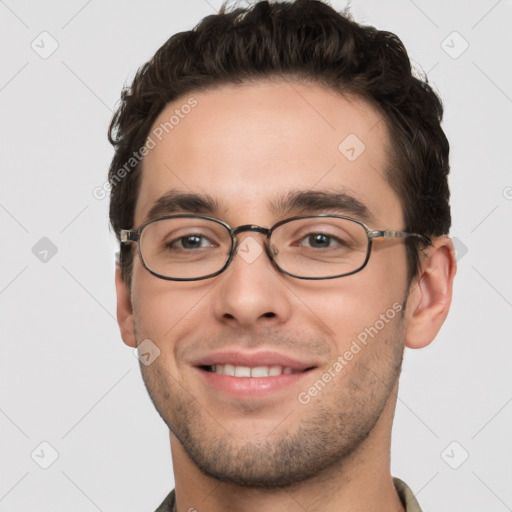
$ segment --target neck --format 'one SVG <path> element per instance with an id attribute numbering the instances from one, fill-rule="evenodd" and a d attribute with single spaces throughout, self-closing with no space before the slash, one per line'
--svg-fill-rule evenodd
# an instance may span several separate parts
<path id="1" fill-rule="evenodd" d="M 396 492 L 390 472 L 390 443 L 391 427 L 395 403 L 394 399 L 388 402 L 375 426 L 362 444 L 335 466 L 327 468 L 314 477 L 286 488 L 270 489 L 246 488 L 219 481 L 204 474 L 193 464 L 177 438 L 170 434 L 175 481 L 177 512 L 207 511 L 211 512 L 259 512 L 263 509 L 267 512 L 306 510 L 310 512 L 352 512 L 370 510 L 383 510 L 403 512 L 404 509 Z"/>

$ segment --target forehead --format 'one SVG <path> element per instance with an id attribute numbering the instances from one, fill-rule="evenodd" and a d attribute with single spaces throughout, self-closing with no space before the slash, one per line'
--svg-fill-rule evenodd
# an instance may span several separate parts
<path id="1" fill-rule="evenodd" d="M 170 191 L 182 193 L 206 195 L 214 200 L 218 208 L 217 214 L 230 223 L 261 223 L 265 225 L 277 220 L 275 206 L 287 195 L 294 192 L 314 191 L 350 195 L 368 207 L 373 218 L 397 222 L 402 218 L 399 200 L 385 178 L 385 170 L 389 163 L 389 140 L 383 117 L 367 102 L 357 97 L 341 95 L 329 89 L 297 82 L 276 81 L 221 87 L 184 96 L 166 106 L 155 122 L 149 134 L 152 148 L 144 158 L 141 182 L 135 214 L 135 225 L 142 223 L 157 200 Z"/>

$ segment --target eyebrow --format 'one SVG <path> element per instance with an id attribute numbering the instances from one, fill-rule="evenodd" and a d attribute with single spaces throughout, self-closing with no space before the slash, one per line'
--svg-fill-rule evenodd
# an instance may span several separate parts
<path id="1" fill-rule="evenodd" d="M 318 191 L 294 191 L 270 203 L 271 211 L 277 215 L 294 215 L 322 213 L 335 213 L 353 215 L 357 220 L 361 220 L 365 222 L 371 222 L 375 220 L 367 206 L 359 200 L 352 196 L 344 192 Z"/>
<path id="2" fill-rule="evenodd" d="M 319 191 L 305 190 L 307 191 L 293 191 L 275 199 L 269 201 L 269 209 L 275 215 L 280 217 L 324 213 L 334 213 L 350 215 L 364 222 L 373 222 L 374 218 L 367 206 L 353 196 L 343 192 Z M 186 193 L 175 190 L 170 190 L 158 199 L 149 210 L 146 216 L 146 221 L 177 213 L 188 213 L 218 216 L 221 209 L 217 200 L 208 194 L 202 193 Z"/>
<path id="3" fill-rule="evenodd" d="M 151 208 L 146 216 L 146 220 L 152 220 L 160 217 L 178 212 L 201 214 L 216 214 L 219 210 L 219 206 L 217 202 L 214 198 L 207 194 L 187 193 L 183 193 L 176 190 L 171 190 L 157 200 Z"/>

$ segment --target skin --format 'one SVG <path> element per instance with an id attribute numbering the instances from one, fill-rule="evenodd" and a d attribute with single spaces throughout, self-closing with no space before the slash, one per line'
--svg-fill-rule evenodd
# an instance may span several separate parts
<path id="1" fill-rule="evenodd" d="M 117 269 L 118 320 L 124 342 L 132 348 L 148 337 L 162 351 L 150 366 L 140 364 L 145 384 L 157 409 L 169 428 L 177 497 L 177 510 L 242 511 L 306 510 L 311 511 L 403 510 L 390 476 L 390 437 L 404 345 L 417 349 L 432 342 L 448 314 L 455 271 L 454 249 L 448 237 L 440 237 L 423 253 L 421 273 L 408 289 L 406 278 L 406 254 L 403 240 L 376 240 L 367 268 L 353 276 L 321 281 L 303 281 L 278 273 L 264 253 L 249 263 L 238 254 L 224 274 L 199 282 L 171 282 L 150 275 L 135 255 L 131 291 L 126 286 Z M 154 202 L 167 191 L 206 193 L 218 200 L 219 210 L 209 213 L 234 227 L 248 223 L 268 227 L 283 218 L 271 211 L 267 202 L 294 190 L 344 191 L 368 206 L 373 218 L 370 228 L 404 230 L 400 200 L 383 176 L 389 161 L 388 132 L 380 114 L 363 99 L 342 96 L 313 84 L 278 81 L 223 87 L 193 94 L 198 106 L 145 157 L 133 228 L 141 225 Z M 296 384 L 259 400 L 230 400 L 205 384 L 190 363 L 196 358 L 226 347 L 245 351 L 271 349 L 314 364 L 315 370 Z M 363 330 L 396 303 L 403 304 L 407 297 L 407 307 L 389 323 L 305 406 L 296 397 L 315 383 Z M 356 134 L 367 149 L 352 163 L 337 148 L 349 134 Z M 183 97 L 167 106 L 153 126 L 163 122 L 188 99 Z M 251 237 L 261 244 L 264 238 L 256 233 L 241 233 L 240 238 Z"/>

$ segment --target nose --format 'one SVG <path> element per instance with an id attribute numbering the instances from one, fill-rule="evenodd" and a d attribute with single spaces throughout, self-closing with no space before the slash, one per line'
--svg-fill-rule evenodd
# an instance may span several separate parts
<path id="1" fill-rule="evenodd" d="M 277 326 L 287 321 L 291 313 L 290 292 L 285 282 L 286 278 L 274 266 L 265 251 L 262 236 L 258 234 L 245 234 L 238 237 L 239 241 L 237 249 L 229 266 L 224 273 L 219 276 L 219 283 L 211 292 L 217 294 L 213 300 L 214 314 L 219 321 L 232 327 L 241 328 L 272 327 Z"/>

